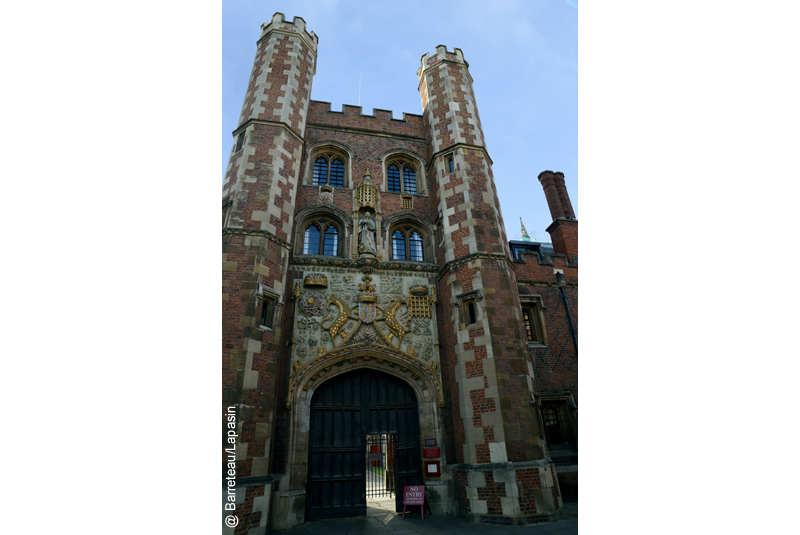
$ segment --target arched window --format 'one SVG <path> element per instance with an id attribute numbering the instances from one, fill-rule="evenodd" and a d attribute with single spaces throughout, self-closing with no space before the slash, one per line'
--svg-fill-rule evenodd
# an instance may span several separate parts
<path id="1" fill-rule="evenodd" d="M 387 182 L 387 191 L 396 193 L 413 194 L 417 194 L 420 189 L 417 180 L 418 172 L 415 164 L 405 160 L 395 160 L 388 163 L 386 170 Z"/>
<path id="2" fill-rule="evenodd" d="M 329 185 L 333 187 L 344 187 L 345 179 L 345 166 L 343 157 L 332 153 L 323 153 L 317 155 L 314 160 L 312 175 L 312 185 L 320 186 L 323 185 Z"/>
<path id="3" fill-rule="evenodd" d="M 454 161 L 452 157 L 451 156 L 448 160 L 448 167 L 449 171 L 447 172 L 454 172 Z"/>
<path id="4" fill-rule="evenodd" d="M 303 254 L 314 255 L 339 256 L 339 229 L 332 221 L 318 220 L 307 223 L 306 229 L 303 236 Z"/>
<path id="5" fill-rule="evenodd" d="M 424 261 L 423 248 L 423 242 L 421 234 L 415 228 L 401 228 L 396 230 L 392 234 L 392 258 L 399 260 Z"/>

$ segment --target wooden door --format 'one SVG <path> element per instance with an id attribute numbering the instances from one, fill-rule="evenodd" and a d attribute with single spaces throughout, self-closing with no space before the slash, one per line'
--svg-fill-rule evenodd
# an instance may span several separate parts
<path id="1" fill-rule="evenodd" d="M 313 398 L 311 407 L 309 468 L 309 482 L 307 490 L 307 520 L 366 516 L 365 479 L 365 459 L 366 437 L 364 425 L 364 374 L 356 374 L 337 378 L 323 385 Z"/>
<path id="2" fill-rule="evenodd" d="M 366 493 L 367 435 L 388 434 L 392 435 L 397 511 L 402 512 L 402 495 L 403 485 L 421 485 L 419 421 L 417 400 L 412 389 L 401 381 L 385 374 L 368 370 L 363 370 L 335 378 L 322 385 L 312 398 L 309 445 L 309 482 L 307 492 L 307 520 L 366 516 Z"/>

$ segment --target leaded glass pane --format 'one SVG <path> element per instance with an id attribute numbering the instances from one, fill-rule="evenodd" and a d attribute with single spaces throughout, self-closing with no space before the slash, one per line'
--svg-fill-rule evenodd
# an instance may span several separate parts
<path id="1" fill-rule="evenodd" d="M 344 183 L 344 165 L 341 159 L 335 158 L 331 164 L 330 176 L 330 180 L 329 185 L 335 187 L 343 187 Z"/>
<path id="2" fill-rule="evenodd" d="M 399 170 L 397 166 L 393 164 L 389 166 L 387 170 L 388 184 L 388 191 L 393 192 L 401 192 L 400 183 L 400 174 Z"/>
<path id="3" fill-rule="evenodd" d="M 398 229 L 393 235 L 392 241 L 393 253 L 393 259 L 406 260 L 406 255 L 405 238 L 402 233 Z"/>
<path id="4" fill-rule="evenodd" d="M 320 231 L 314 223 L 307 228 L 305 233 L 303 254 L 319 254 Z"/>
<path id="5" fill-rule="evenodd" d="M 327 173 L 328 171 L 326 158 L 322 157 L 318 157 L 314 164 L 313 174 L 313 178 L 312 185 L 325 185 L 327 182 Z"/>
<path id="6" fill-rule="evenodd" d="M 338 233 L 337 229 L 333 225 L 329 225 L 325 231 L 324 242 L 324 246 L 323 255 L 335 256 L 337 255 L 338 243 Z"/>
<path id="7" fill-rule="evenodd" d="M 415 194 L 417 193 L 416 174 L 413 168 L 408 166 L 403 169 L 404 189 L 405 193 Z"/>
<path id="8" fill-rule="evenodd" d="M 422 239 L 419 233 L 415 231 L 411 235 L 409 240 L 410 252 L 410 260 L 415 261 L 422 261 L 423 259 Z"/>

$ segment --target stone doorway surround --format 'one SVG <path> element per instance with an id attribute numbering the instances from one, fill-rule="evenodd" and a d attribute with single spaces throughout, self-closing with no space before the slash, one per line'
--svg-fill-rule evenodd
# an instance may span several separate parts
<path id="1" fill-rule="evenodd" d="M 382 351 L 362 346 L 337 354 L 346 365 L 332 365 L 318 380 L 307 383 L 310 387 L 299 389 L 294 401 L 287 410 L 291 410 L 286 472 L 281 477 L 276 491 L 272 511 L 272 530 L 290 529 L 305 522 L 306 502 L 306 487 L 308 480 L 308 465 L 310 434 L 311 401 L 315 391 L 328 381 L 343 374 L 362 369 L 368 369 L 389 375 L 407 384 L 412 390 L 417 398 L 419 414 L 420 437 L 421 443 L 426 438 L 435 438 L 438 444 L 443 444 L 445 439 L 438 393 L 423 377 L 424 369 L 415 370 L 413 363 L 403 362 L 401 366 Z M 455 509 L 453 488 L 449 481 L 449 473 L 445 471 L 446 459 L 442 454 L 442 475 L 437 477 L 423 477 L 426 487 L 426 494 L 434 514 L 455 514 Z"/>

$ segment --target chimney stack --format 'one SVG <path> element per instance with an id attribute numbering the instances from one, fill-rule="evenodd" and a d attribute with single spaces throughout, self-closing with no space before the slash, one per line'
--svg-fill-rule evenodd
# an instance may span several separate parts
<path id="1" fill-rule="evenodd" d="M 554 221 L 546 230 L 551 236 L 555 253 L 565 254 L 571 263 L 578 254 L 578 224 L 566 188 L 563 173 L 546 170 L 540 173 L 538 177 L 543 187 L 550 211 Z"/>

